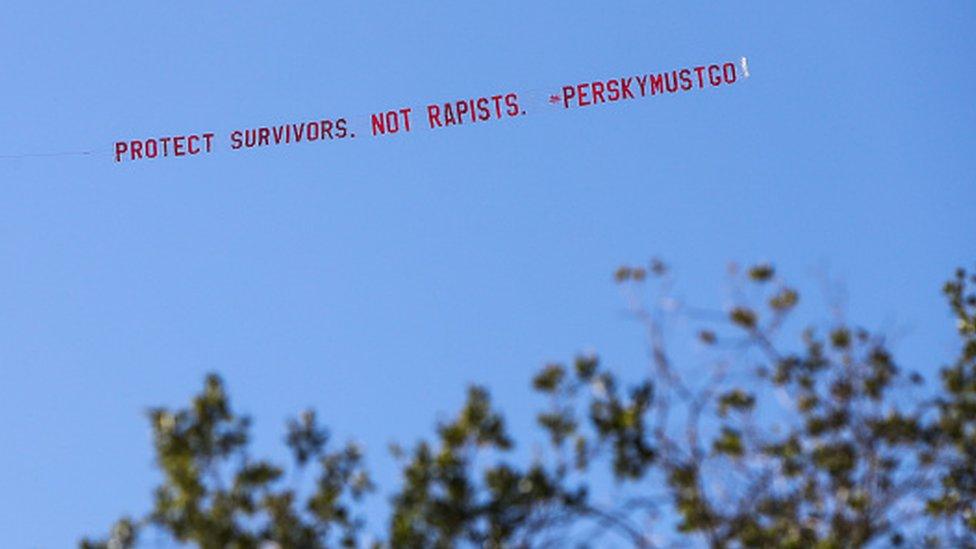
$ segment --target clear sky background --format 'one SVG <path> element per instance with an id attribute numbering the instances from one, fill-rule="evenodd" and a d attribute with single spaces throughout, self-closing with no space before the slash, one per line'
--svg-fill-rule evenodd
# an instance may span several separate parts
<path id="1" fill-rule="evenodd" d="M 84 534 L 101 534 L 118 515 L 147 511 L 154 481 L 145 407 L 185 403 L 209 370 L 224 374 L 238 409 L 255 415 L 257 451 L 277 456 L 286 418 L 307 406 L 316 406 L 340 442 L 353 435 L 363 442 L 382 483 L 396 478 L 386 442 L 412 442 L 459 404 L 467 381 L 485 382 L 522 431 L 538 402 L 526 398 L 530 374 L 542 364 L 593 348 L 621 372 L 643 369 L 641 331 L 621 316 L 623 303 L 610 275 L 616 266 L 660 255 L 674 266 L 683 296 L 720 308 L 726 261 L 770 260 L 802 288 L 816 288 L 818 269 L 845 282 L 851 316 L 871 328 L 898 327 L 896 350 L 909 366 L 931 373 L 949 356 L 954 335 L 938 290 L 953 268 L 976 260 L 974 153 L 976 149 L 976 4 L 966 1 L 839 4 L 762 2 L 717 6 L 710 2 L 405 2 L 35 2 L 5 1 L 0 22 L 0 155 L 95 150 L 93 156 L 0 159 L 0 533 L 4 547 L 67 547 Z M 606 106 L 375 140 L 367 139 L 228 153 L 225 133 L 231 129 L 356 114 L 506 91 L 557 89 L 564 84 L 738 59 L 745 55 L 753 77 L 734 86 Z M 111 145 L 116 139 L 218 131 L 217 154 L 114 165 Z M 826 312 L 823 300 L 808 290 L 805 315 Z"/>

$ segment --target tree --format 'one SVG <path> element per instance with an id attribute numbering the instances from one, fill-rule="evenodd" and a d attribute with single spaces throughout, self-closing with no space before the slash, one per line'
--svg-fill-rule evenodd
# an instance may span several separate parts
<path id="1" fill-rule="evenodd" d="M 524 547 L 622 543 L 639 547 L 682 545 L 840 548 L 890 545 L 976 547 L 976 277 L 961 270 L 942 288 L 957 324 L 961 352 L 953 364 L 941 368 L 941 385 L 925 393 L 923 375 L 903 371 L 881 336 L 837 319 L 805 329 L 794 347 L 780 343 L 780 332 L 799 303 L 799 292 L 779 280 L 772 265 L 757 265 L 733 277 L 754 296 L 722 312 L 695 309 L 672 296 L 668 268 L 658 260 L 645 267 L 620 267 L 614 276 L 628 297 L 629 310 L 647 330 L 649 369 L 641 378 L 627 384 L 594 356 L 579 356 L 570 364 L 547 364 L 532 380 L 532 388 L 549 402 L 537 419 L 547 450 L 522 464 L 514 455 L 514 441 L 484 387 L 470 387 L 465 405 L 452 420 L 438 425 L 434 438 L 394 452 L 403 467 L 384 540 L 372 542 L 376 547 Z M 316 482 L 306 492 L 286 486 L 283 466 L 248 456 L 248 418 L 233 412 L 221 378 L 211 375 L 187 409 L 150 411 L 157 463 L 163 475 L 152 511 L 139 519 L 120 519 L 104 542 L 82 541 L 82 547 L 132 548 L 141 529 L 156 528 L 180 542 L 211 548 L 360 546 L 366 542 L 357 504 L 373 487 L 356 444 L 330 450 L 328 434 L 310 410 L 288 423 L 286 440 L 296 470 L 316 469 Z M 664 329 L 677 318 L 695 323 L 698 343 L 708 358 L 704 367 L 677 364 Z M 612 503 L 597 495 L 612 488 Z"/>

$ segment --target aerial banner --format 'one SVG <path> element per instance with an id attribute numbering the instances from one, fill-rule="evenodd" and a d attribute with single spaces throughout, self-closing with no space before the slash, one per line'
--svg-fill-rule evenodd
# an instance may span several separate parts
<path id="1" fill-rule="evenodd" d="M 478 96 L 453 98 L 419 105 L 400 105 L 370 113 L 355 115 L 338 114 L 310 117 L 304 120 L 282 121 L 273 125 L 234 128 L 226 132 L 200 130 L 168 135 L 145 135 L 119 139 L 113 143 L 112 159 L 119 164 L 151 160 L 188 158 L 212 154 L 218 150 L 240 152 L 259 148 L 371 138 L 380 138 L 423 131 L 445 131 L 456 126 L 497 123 L 531 114 L 572 110 L 603 105 L 647 100 L 661 95 L 687 93 L 731 86 L 749 77 L 747 58 L 741 57 L 738 62 L 725 61 L 654 72 L 625 74 L 609 78 L 566 83 L 543 91 L 494 90 Z M 6 157 L 92 155 L 93 151 L 31 154 Z"/>

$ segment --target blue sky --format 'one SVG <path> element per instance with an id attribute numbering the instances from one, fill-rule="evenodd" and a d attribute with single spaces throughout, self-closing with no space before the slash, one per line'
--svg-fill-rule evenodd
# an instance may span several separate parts
<path id="1" fill-rule="evenodd" d="M 716 6 L 711 3 L 487 3 L 259 2 L 237 3 L 6 2 L 0 22 L 0 156 L 93 149 L 93 156 L 0 159 L 0 515 L 5 547 L 65 547 L 84 534 L 101 533 L 120 513 L 146 511 L 154 478 L 145 407 L 182 404 L 211 370 L 225 375 L 238 408 L 254 415 L 257 449 L 274 454 L 286 418 L 307 406 L 316 406 L 340 441 L 353 435 L 364 443 L 381 482 L 395 478 L 385 443 L 413 441 L 458 404 L 467 381 L 485 382 L 521 430 L 537 403 L 526 398 L 528 378 L 539 365 L 594 348 L 619 371 L 642 371 L 641 331 L 620 315 L 623 303 L 610 275 L 616 266 L 659 255 L 675 266 L 682 294 L 700 303 L 722 307 L 725 262 L 770 260 L 802 288 L 816 288 L 818 269 L 844 281 L 851 316 L 869 327 L 898 327 L 897 350 L 908 364 L 931 373 L 951 352 L 952 331 L 937 289 L 953 268 L 974 260 L 975 43 L 976 4 L 965 2 L 812 5 L 769 2 Z M 118 139 L 233 129 L 340 116 L 514 90 L 547 90 L 582 81 L 738 59 L 749 57 L 752 78 L 731 87 L 409 135 L 228 153 L 225 139 L 212 156 L 114 164 L 111 144 Z M 814 290 L 803 314 L 827 312 Z"/>

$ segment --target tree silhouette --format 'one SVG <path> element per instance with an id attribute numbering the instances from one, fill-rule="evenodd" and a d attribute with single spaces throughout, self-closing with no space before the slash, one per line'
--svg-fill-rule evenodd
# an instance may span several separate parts
<path id="1" fill-rule="evenodd" d="M 403 470 L 383 539 L 368 542 L 377 547 L 525 547 L 597 545 L 751 547 L 976 546 L 976 277 L 961 270 L 942 288 L 956 323 L 961 351 L 953 364 L 943 367 L 939 386 L 926 390 L 921 374 L 903 371 L 881 336 L 836 318 L 803 330 L 795 341 L 779 334 L 799 302 L 799 292 L 779 279 L 772 265 L 758 265 L 734 275 L 737 303 L 726 311 L 699 310 L 672 296 L 669 270 L 658 260 L 645 267 L 621 267 L 614 275 L 628 298 L 629 311 L 647 330 L 649 367 L 640 379 L 627 383 L 593 356 L 579 356 L 568 364 L 547 364 L 532 380 L 532 388 L 549 402 L 536 418 L 546 449 L 527 461 L 516 458 L 513 439 L 485 387 L 471 386 L 465 404 L 452 420 L 439 424 L 433 437 L 393 451 Z M 363 546 L 368 543 L 358 502 L 374 487 L 355 443 L 335 448 L 311 410 L 288 422 L 286 441 L 296 470 L 315 470 L 314 486 L 301 492 L 283 482 L 285 467 L 247 454 L 249 419 L 233 411 L 221 379 L 212 374 L 187 409 L 150 411 L 158 467 L 163 474 L 152 511 L 137 519 L 122 518 L 104 541 L 82 541 L 82 547 L 133 548 L 140 530 L 156 528 L 180 542 L 211 548 Z M 670 350 L 667 326 L 675 321 L 695 325 L 699 358 L 681 365 Z M 596 497 L 612 485 L 613 499 Z"/>

